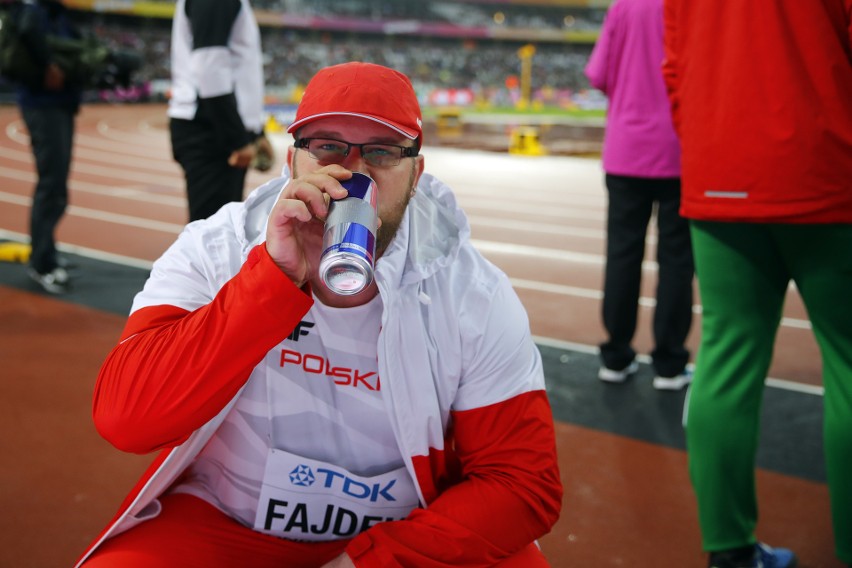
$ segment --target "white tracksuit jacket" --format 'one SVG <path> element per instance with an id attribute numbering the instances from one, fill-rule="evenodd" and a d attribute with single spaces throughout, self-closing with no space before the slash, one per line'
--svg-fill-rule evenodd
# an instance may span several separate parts
<path id="1" fill-rule="evenodd" d="M 406 520 L 381 523 L 353 538 L 346 550 L 358 566 L 385 566 L 389 557 L 398 565 L 436 566 L 477 565 L 482 559 L 512 556 L 551 529 L 559 514 L 562 493 L 555 453 L 555 439 L 539 353 L 531 338 L 527 316 L 506 275 L 481 256 L 469 242 L 469 225 L 448 186 L 424 173 L 393 242 L 376 266 L 375 276 L 384 306 L 377 359 L 384 400 L 405 464 L 416 484 L 421 504 Z M 139 453 L 162 450 L 158 458 L 126 500 L 118 514 L 81 559 L 105 540 L 159 513 L 158 496 L 166 491 L 207 442 L 266 353 L 286 338 L 313 301 L 274 266 L 263 245 L 268 214 L 289 177 L 286 172 L 257 189 L 242 203 L 230 203 L 209 219 L 190 224 L 155 265 L 143 291 L 136 296 L 125 333 L 103 366 L 95 393 L 95 421 L 100 433 L 119 448 Z M 431 546 L 430 532 L 459 534 L 457 546 Z M 179 385 L 209 373 L 191 387 L 209 391 L 208 398 Z M 149 394 L 142 385 L 168 374 Z M 172 405 L 159 399 L 176 384 Z M 215 318 L 217 325 L 195 327 L 203 319 Z M 157 361 L 148 354 L 154 344 L 159 346 Z M 193 431 L 192 420 L 207 422 Z M 202 404 L 197 400 L 228 396 Z M 193 357 L 203 349 L 205 358 Z"/>

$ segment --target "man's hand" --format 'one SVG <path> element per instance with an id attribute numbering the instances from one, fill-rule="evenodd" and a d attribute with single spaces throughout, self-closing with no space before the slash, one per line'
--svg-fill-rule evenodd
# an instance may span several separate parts
<path id="1" fill-rule="evenodd" d="M 50 63 L 45 70 L 44 83 L 45 89 L 53 91 L 61 90 L 64 86 L 66 76 L 64 71 L 55 63 Z"/>
<path id="2" fill-rule="evenodd" d="M 275 161 L 275 152 L 269 140 L 265 135 L 261 135 L 255 142 L 256 154 L 255 158 L 252 162 L 252 167 L 262 172 L 268 171 L 273 165 Z"/>
<path id="3" fill-rule="evenodd" d="M 229 157 L 228 162 L 229 165 L 236 168 L 248 168 L 255 156 L 256 152 L 256 145 L 252 142 L 232 152 Z"/>
<path id="4" fill-rule="evenodd" d="M 331 561 L 323 565 L 322 568 L 355 568 L 355 565 L 347 554 L 344 553 L 339 556 Z"/>
<path id="5" fill-rule="evenodd" d="M 268 222 L 266 248 L 273 260 L 290 279 L 300 287 L 306 282 L 315 279 L 318 274 L 318 268 L 324 230 L 324 223 L 328 213 L 328 204 L 331 198 L 338 199 L 346 197 L 347 191 L 340 185 L 339 180 L 349 179 L 352 173 L 339 165 L 329 165 L 290 181 L 285 187 L 270 214 Z"/>

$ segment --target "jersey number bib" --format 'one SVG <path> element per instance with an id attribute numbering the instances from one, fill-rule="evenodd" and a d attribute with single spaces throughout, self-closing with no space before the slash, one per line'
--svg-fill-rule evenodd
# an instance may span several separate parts
<path id="1" fill-rule="evenodd" d="M 404 467 L 373 477 L 357 476 L 338 466 L 302 457 L 277 449 L 270 449 L 268 456 L 254 526 L 255 530 L 276 536 L 295 540 L 316 541 L 350 538 L 380 522 L 404 519 L 418 504 L 418 499 L 413 482 Z"/>

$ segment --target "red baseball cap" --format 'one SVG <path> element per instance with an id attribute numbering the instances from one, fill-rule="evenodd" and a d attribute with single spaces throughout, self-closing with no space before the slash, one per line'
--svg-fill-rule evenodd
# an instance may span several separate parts
<path id="1" fill-rule="evenodd" d="M 323 68 L 309 81 L 297 110 L 295 120 L 286 131 L 292 133 L 301 126 L 324 117 L 345 115 L 363 117 L 383 124 L 397 131 L 412 140 L 422 137 L 422 119 L 419 104 L 411 82 L 404 74 L 390 68 L 375 64 L 359 62 L 351 62 Z"/>

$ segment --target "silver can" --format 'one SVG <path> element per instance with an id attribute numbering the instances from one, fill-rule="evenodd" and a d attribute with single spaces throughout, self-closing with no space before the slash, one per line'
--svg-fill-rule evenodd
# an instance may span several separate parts
<path id="1" fill-rule="evenodd" d="M 349 180 L 341 181 L 341 185 L 348 190 L 348 196 L 342 199 L 331 201 L 323 239 L 323 251 L 320 261 L 319 270 L 322 281 L 331 291 L 340 295 L 353 295 L 359 293 L 371 284 L 373 277 L 376 236 L 378 225 L 377 202 L 377 188 L 375 182 L 367 175 L 355 172 Z"/>

